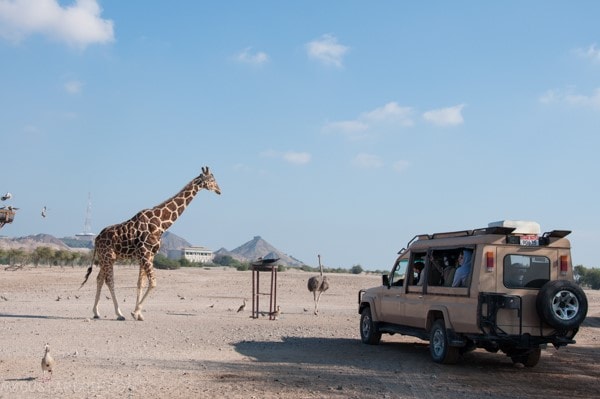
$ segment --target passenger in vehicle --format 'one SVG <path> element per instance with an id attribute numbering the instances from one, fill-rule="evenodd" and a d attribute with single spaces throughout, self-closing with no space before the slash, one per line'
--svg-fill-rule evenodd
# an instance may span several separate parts
<path id="1" fill-rule="evenodd" d="M 414 271 L 416 274 L 415 279 L 414 277 L 413 284 L 416 285 L 421 285 L 423 284 L 423 280 L 421 280 L 422 273 L 425 265 L 422 261 L 418 261 L 414 263 Z"/>
<path id="2" fill-rule="evenodd" d="M 472 265 L 472 250 L 464 249 L 459 255 L 458 262 L 459 266 L 456 270 L 453 280 L 452 287 L 463 287 L 467 286 L 468 281 L 467 281 L 471 271 Z"/>
<path id="3" fill-rule="evenodd" d="M 454 258 L 448 255 L 444 255 L 442 263 L 437 260 L 431 254 L 430 258 L 430 262 L 439 273 L 440 277 L 439 285 L 448 287 L 452 286 L 454 275 L 456 271 L 456 263 Z"/>

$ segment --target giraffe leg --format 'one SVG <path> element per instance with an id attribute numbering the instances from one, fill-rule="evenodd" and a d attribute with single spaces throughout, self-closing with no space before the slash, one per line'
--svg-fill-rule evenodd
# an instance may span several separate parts
<path id="1" fill-rule="evenodd" d="M 114 288 L 114 277 L 113 272 L 112 265 L 106 273 L 106 278 L 105 276 L 106 283 L 109 289 L 113 301 L 116 317 L 117 315 L 117 320 L 125 320 L 125 318 L 121 312 L 119 308 Z"/>
<path id="2" fill-rule="evenodd" d="M 101 267 L 97 277 L 97 288 L 94 305 L 93 308 L 94 318 L 99 320 L 100 316 L 98 310 L 98 306 L 102 287 L 104 283 L 105 277 L 104 272 L 102 267 Z"/>
<path id="3" fill-rule="evenodd" d="M 152 265 L 152 261 L 143 263 L 145 264 L 140 269 L 140 273 L 138 279 L 137 294 L 137 298 L 135 310 L 131 314 L 134 319 L 140 321 L 144 320 L 142 313 L 142 305 L 148 296 L 152 289 L 156 288 L 156 279 L 153 272 Z M 148 287 L 146 291 L 142 297 L 143 285 L 143 280 L 145 274 L 148 279 Z"/>

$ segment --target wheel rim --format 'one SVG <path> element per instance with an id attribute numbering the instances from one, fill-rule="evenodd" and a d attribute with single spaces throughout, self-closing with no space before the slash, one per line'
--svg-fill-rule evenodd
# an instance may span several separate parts
<path id="1" fill-rule="evenodd" d="M 571 320 L 578 314 L 579 310 L 579 302 L 576 296 L 570 291 L 559 291 L 553 298 L 552 304 L 552 308 L 554 313 L 558 319 L 563 320 Z"/>
<path id="2" fill-rule="evenodd" d="M 444 350 L 445 344 L 443 333 L 440 329 L 436 329 L 431 340 L 430 344 L 432 347 L 434 353 L 438 359 L 442 355 Z"/>
<path id="3" fill-rule="evenodd" d="M 369 316 L 367 315 L 366 314 L 363 318 L 362 327 L 363 336 L 366 337 L 368 337 L 370 333 L 371 327 L 371 321 Z"/>

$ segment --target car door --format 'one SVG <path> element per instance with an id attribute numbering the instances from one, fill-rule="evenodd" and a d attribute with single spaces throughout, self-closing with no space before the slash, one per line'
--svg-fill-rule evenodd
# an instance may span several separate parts
<path id="1" fill-rule="evenodd" d="M 408 259 L 404 259 L 398 258 L 395 263 L 393 268 L 389 276 L 389 286 L 383 290 L 381 297 L 381 306 L 380 321 L 397 324 L 401 324 L 403 310 L 403 299 L 405 295 L 406 283 L 406 272 L 408 263 Z"/>

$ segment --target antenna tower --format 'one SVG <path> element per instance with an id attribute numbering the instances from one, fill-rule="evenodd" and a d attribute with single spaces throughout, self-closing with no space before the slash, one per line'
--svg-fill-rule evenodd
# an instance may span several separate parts
<path id="1" fill-rule="evenodd" d="M 89 241 L 93 240 L 94 236 L 91 229 L 91 193 L 88 193 L 88 201 L 86 211 L 86 216 L 82 233 L 76 234 L 76 237 L 81 240 L 85 240 Z"/>
<path id="2" fill-rule="evenodd" d="M 90 235 L 92 234 L 91 227 L 91 211 L 92 213 L 91 206 L 91 193 L 88 193 L 88 201 L 86 211 L 86 216 L 84 224 L 83 233 L 85 235 Z"/>

